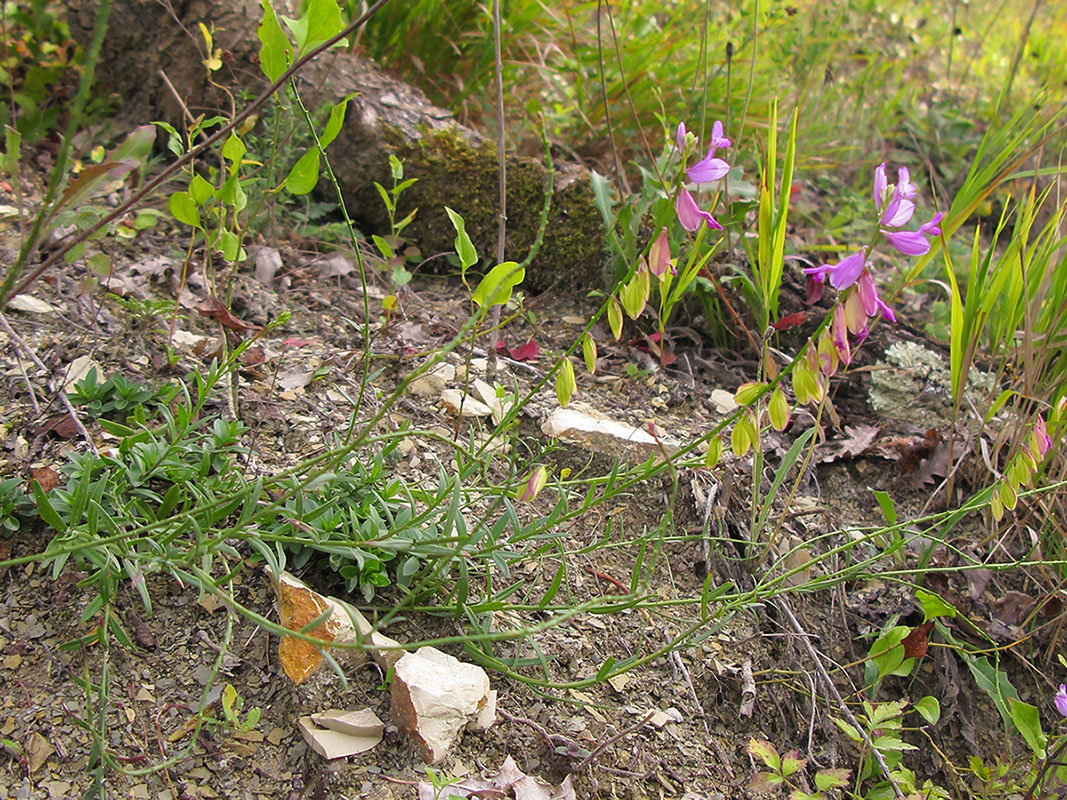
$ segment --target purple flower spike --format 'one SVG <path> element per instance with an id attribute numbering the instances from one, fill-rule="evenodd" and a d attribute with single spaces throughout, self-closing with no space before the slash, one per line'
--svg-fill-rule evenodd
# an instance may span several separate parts
<path id="1" fill-rule="evenodd" d="M 1051 439 L 1047 431 L 1047 426 L 1043 416 L 1039 414 L 1034 425 L 1034 434 L 1039 451 L 1042 457 L 1051 449 L 1052 444 Z M 1059 695 L 1057 695 L 1057 704 L 1059 707 Z M 1060 710 L 1067 717 L 1067 711 Z M 1061 694 L 1063 690 L 1063 686 L 1061 684 Z M 1065 698 L 1065 703 L 1067 703 L 1067 698 Z"/>
<path id="2" fill-rule="evenodd" d="M 833 344 L 838 353 L 840 361 L 847 366 L 851 363 L 851 355 L 844 307 L 841 303 L 837 303 L 834 310 L 834 317 L 831 326 L 831 335 Z"/>
<path id="3" fill-rule="evenodd" d="M 864 313 L 870 318 L 880 311 L 885 318 L 892 323 L 896 321 L 895 315 L 888 305 L 883 302 L 879 296 L 869 271 L 865 270 L 857 283 L 857 292 L 863 307 Z"/>
<path id="4" fill-rule="evenodd" d="M 676 212 L 680 223 L 684 229 L 691 232 L 697 230 L 702 222 L 706 223 L 709 229 L 722 230 L 722 226 L 715 220 L 711 213 L 700 209 L 695 200 L 687 189 L 683 187 L 679 192 L 676 202 Z"/>
<path id="5" fill-rule="evenodd" d="M 906 167 L 900 167 L 898 171 L 898 181 L 894 189 L 892 197 L 886 206 L 879 219 L 879 223 L 888 227 L 900 227 L 906 224 L 910 220 L 915 208 L 914 198 L 917 194 L 917 190 L 910 180 L 910 173 Z M 881 182 L 883 199 L 887 188 L 884 184 L 886 180 L 884 166 L 880 168 L 881 176 L 876 169 L 875 186 L 876 190 Z M 876 196 L 876 207 L 881 206 Z"/>
<path id="6" fill-rule="evenodd" d="M 1062 716 L 1067 717 L 1067 685 L 1061 684 L 1057 693 L 1054 699 L 1055 705 L 1057 710 Z"/>
<path id="7" fill-rule="evenodd" d="M 671 255 L 669 246 L 668 233 L 667 228 L 663 227 L 658 237 L 653 241 L 649 253 L 649 268 L 653 275 L 661 277 L 666 273 L 668 269 L 672 269 L 672 274 L 677 274 L 671 262 Z"/>
<path id="8" fill-rule="evenodd" d="M 865 265 L 866 247 L 833 265 L 826 264 L 816 267 L 804 268 L 802 271 L 817 281 L 822 282 L 828 276 L 832 286 L 839 291 L 844 290 L 855 283 L 863 272 Z"/>
<path id="9" fill-rule="evenodd" d="M 684 121 L 678 123 L 676 134 L 676 141 L 678 148 L 684 152 L 685 148 L 686 128 Z"/>

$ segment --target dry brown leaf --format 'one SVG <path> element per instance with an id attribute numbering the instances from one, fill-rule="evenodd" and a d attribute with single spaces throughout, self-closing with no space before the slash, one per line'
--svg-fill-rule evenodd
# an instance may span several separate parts
<path id="1" fill-rule="evenodd" d="M 900 643 L 903 645 L 905 658 L 922 658 L 926 654 L 928 646 L 928 635 L 934 624 L 934 620 L 931 619 L 914 628 Z"/>
<path id="2" fill-rule="evenodd" d="M 55 470 L 48 466 L 35 469 L 31 476 L 29 489 L 32 491 L 32 485 L 35 480 L 38 483 L 42 491 L 46 494 L 55 488 L 62 484 L 61 476 Z"/>
<path id="3" fill-rule="evenodd" d="M 197 310 L 202 316 L 215 320 L 228 329 L 236 332 L 255 331 L 262 330 L 256 326 L 251 325 L 237 318 L 218 300 L 214 297 L 209 295 L 197 305 Z"/>

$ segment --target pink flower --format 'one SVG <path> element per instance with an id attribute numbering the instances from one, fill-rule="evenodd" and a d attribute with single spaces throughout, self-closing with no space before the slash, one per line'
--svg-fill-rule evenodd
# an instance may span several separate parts
<path id="1" fill-rule="evenodd" d="M 869 318 L 879 311 L 890 322 L 896 322 L 895 314 L 889 306 L 882 301 L 878 294 L 869 270 L 865 270 L 857 283 L 857 292 L 862 303 L 864 311 Z"/>
<path id="2" fill-rule="evenodd" d="M 722 230 L 722 226 L 715 220 L 711 213 L 700 209 L 695 200 L 687 189 L 683 187 L 679 192 L 676 201 L 676 212 L 680 223 L 686 230 L 691 232 L 697 230 L 702 222 L 706 223 L 708 228 L 715 230 Z"/>
<path id="3" fill-rule="evenodd" d="M 837 351 L 841 363 L 848 365 L 851 363 L 851 355 L 848 337 L 848 330 L 844 307 L 841 303 L 837 303 L 834 310 L 834 316 L 831 325 L 831 333 L 833 345 Z"/>
<path id="4" fill-rule="evenodd" d="M 708 183 L 717 181 L 726 176 L 730 170 L 730 166 L 724 159 L 715 157 L 715 151 L 720 148 L 724 149 L 731 147 L 731 141 L 723 135 L 724 129 L 721 121 L 716 121 L 713 125 L 711 139 L 707 156 L 688 169 L 687 173 L 689 180 L 695 183 Z"/>
<path id="5" fill-rule="evenodd" d="M 866 247 L 847 257 L 834 265 L 824 264 L 817 267 L 811 267 L 803 268 L 802 272 L 817 281 L 822 283 L 828 275 L 832 286 L 839 291 L 843 290 L 854 284 L 863 272 L 865 267 Z"/>
<path id="6" fill-rule="evenodd" d="M 914 199 L 917 193 L 916 187 L 911 183 L 909 170 L 905 167 L 899 167 L 898 172 L 898 181 L 893 190 L 892 195 L 887 197 L 889 195 L 884 162 L 876 169 L 874 187 L 876 209 L 880 212 L 879 224 L 889 227 L 900 227 L 909 221 L 914 211 L 915 206 Z"/>
<path id="7" fill-rule="evenodd" d="M 1042 457 L 1046 454 L 1051 447 L 1051 439 L 1047 431 L 1047 426 L 1043 416 L 1039 414 L 1034 425 L 1034 437 L 1039 452 Z M 1067 717 L 1067 710 L 1063 714 Z"/>
<path id="8" fill-rule="evenodd" d="M 663 227 L 660 234 L 653 242 L 649 251 L 648 262 L 650 272 L 660 278 L 670 269 L 673 275 L 677 275 L 676 270 L 671 262 L 671 256 L 667 228 Z"/>
<path id="9" fill-rule="evenodd" d="M 678 126 L 676 132 L 676 141 L 678 148 L 684 152 L 685 148 L 685 142 L 687 130 L 684 121 L 678 123 Z"/>
<path id="10" fill-rule="evenodd" d="M 925 255 L 930 249 L 930 243 L 926 237 L 940 235 L 941 231 L 939 223 L 943 216 L 943 212 L 937 212 L 929 222 L 922 224 L 917 231 L 894 231 L 880 230 L 892 247 L 904 255 L 913 256 Z"/>
<path id="11" fill-rule="evenodd" d="M 1062 716 L 1067 717 L 1067 685 L 1061 684 L 1057 693 L 1054 699 L 1055 706 L 1057 710 Z"/>

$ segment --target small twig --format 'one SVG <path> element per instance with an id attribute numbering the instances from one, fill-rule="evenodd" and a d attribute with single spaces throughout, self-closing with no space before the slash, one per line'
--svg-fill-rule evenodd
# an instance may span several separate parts
<path id="1" fill-rule="evenodd" d="M 502 35 L 500 0 L 493 0 L 492 8 L 496 87 L 499 203 L 498 218 L 498 232 L 496 254 L 496 264 L 503 263 L 506 239 L 506 169 L 502 55 L 501 41 Z M 497 332 L 489 343 L 486 373 L 486 380 L 491 386 L 495 381 L 497 365 L 497 356 L 496 341 L 499 337 L 498 329 L 500 324 L 500 305 L 493 305 L 490 312 L 489 331 Z"/>
<path id="2" fill-rule="evenodd" d="M 859 733 L 867 747 L 869 747 L 883 774 L 892 788 L 897 798 L 903 798 L 904 794 L 893 777 L 880 751 L 876 748 L 866 732 L 847 706 L 825 669 L 818 654 L 812 645 L 806 633 L 789 606 L 784 597 L 778 596 L 776 600 L 778 607 L 787 618 L 807 652 L 826 690 L 836 701 L 838 708 L 855 730 Z"/>
<path id="3" fill-rule="evenodd" d="M 591 751 L 589 755 L 573 769 L 574 772 L 579 772 L 594 761 L 607 747 L 639 729 L 649 722 L 656 712 L 650 711 L 638 722 L 606 740 Z"/>
<path id="4" fill-rule="evenodd" d="M 186 118 L 187 122 L 191 124 L 195 122 L 195 119 L 187 107 L 183 99 L 178 92 L 163 69 L 159 69 L 158 73 L 168 88 L 175 100 L 181 108 Z"/>
<path id="5" fill-rule="evenodd" d="M 58 397 L 68 412 L 74 425 L 85 440 L 94 456 L 100 455 L 90 435 L 84 426 L 62 387 L 55 390 Z M 9 324 L 4 314 L 0 311 L 0 324 L 18 347 L 24 351 L 27 355 L 39 368 L 47 373 L 48 369 L 23 339 L 16 334 Z"/>

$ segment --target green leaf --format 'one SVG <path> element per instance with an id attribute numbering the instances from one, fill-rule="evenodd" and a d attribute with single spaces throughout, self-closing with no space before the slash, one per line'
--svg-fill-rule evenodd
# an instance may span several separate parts
<path id="1" fill-rule="evenodd" d="M 915 704 L 915 710 L 925 719 L 927 723 L 932 725 L 937 723 L 940 717 L 940 706 L 938 701 L 935 697 L 927 695 Z"/>
<path id="2" fill-rule="evenodd" d="M 708 448 L 704 458 L 704 466 L 710 468 L 716 465 L 721 457 L 722 449 L 722 441 L 720 436 L 716 434 L 711 437 L 708 442 Z"/>
<path id="3" fill-rule="evenodd" d="M 230 170 L 231 174 L 238 169 L 247 151 L 247 147 L 236 133 L 231 132 L 223 146 L 221 151 L 224 158 L 231 162 Z"/>
<path id="4" fill-rule="evenodd" d="M 293 33 L 299 49 L 299 55 L 302 56 L 318 45 L 340 32 L 343 26 L 339 8 L 335 0 L 310 0 L 305 13 L 295 20 L 283 17 L 283 20 Z M 338 45 L 344 45 L 343 41 Z"/>
<path id="5" fill-rule="evenodd" d="M 924 611 L 924 622 L 934 618 L 943 616 L 954 617 L 958 614 L 954 606 L 946 602 L 939 596 L 929 591 L 917 587 L 915 591 L 915 596 L 922 606 Z"/>
<path id="6" fill-rule="evenodd" d="M 475 289 L 472 295 L 472 300 L 483 308 L 506 304 L 511 298 L 513 289 L 525 279 L 525 269 L 519 266 L 517 262 L 511 261 L 506 261 L 492 268 Z"/>
<path id="7" fill-rule="evenodd" d="M 871 490 L 882 511 L 889 525 L 895 525 L 897 518 L 897 514 L 895 510 L 895 505 L 887 492 L 880 490 Z"/>
<path id="8" fill-rule="evenodd" d="M 1015 726 L 1031 748 L 1036 758 L 1045 759 L 1048 737 L 1043 733 L 1038 709 L 1034 706 L 1014 698 L 1009 697 L 1008 702 L 1011 718 Z"/>
<path id="9" fill-rule="evenodd" d="M 464 219 L 456 212 L 445 205 L 445 211 L 457 233 L 454 244 L 456 253 L 460 259 L 461 269 L 464 272 L 478 261 L 477 251 L 465 229 Z"/>
<path id="10" fill-rule="evenodd" d="M 572 364 L 568 358 L 564 357 L 560 369 L 557 374 L 555 382 L 555 388 L 558 401 L 562 407 L 566 407 L 569 403 L 576 388 L 575 372 Z"/>
<path id="11" fill-rule="evenodd" d="M 783 777 L 788 777 L 796 773 L 806 765 L 807 759 L 800 758 L 798 752 L 792 751 L 781 758 L 781 767 L 780 771 Z"/>
<path id="12" fill-rule="evenodd" d="M 317 185 L 320 167 L 320 155 L 318 149 L 310 149 L 302 156 L 292 168 L 284 183 L 286 190 L 295 195 L 302 195 L 310 193 Z"/>
<path id="13" fill-rule="evenodd" d="M 852 740 L 855 742 L 863 742 L 863 737 L 855 727 L 848 723 L 835 717 L 831 717 L 832 721 Z"/>
<path id="14" fill-rule="evenodd" d="M 749 740 L 747 748 L 749 754 L 754 757 L 759 759 L 765 765 L 776 772 L 780 770 L 780 758 L 776 749 L 773 744 L 767 741 L 755 739 L 754 737 Z"/>
<path id="15" fill-rule="evenodd" d="M 734 453 L 739 458 L 745 456 L 754 444 L 758 435 L 752 413 L 744 413 L 737 421 L 731 434 L 731 446 Z"/>
<path id="16" fill-rule="evenodd" d="M 821 791 L 834 788 L 842 788 L 847 787 L 852 770 L 844 769 L 823 769 L 815 773 L 814 780 L 817 789 Z"/>
<path id="17" fill-rule="evenodd" d="M 175 219 L 194 228 L 201 229 L 199 211 L 196 204 L 188 192 L 182 191 L 176 191 L 168 198 L 168 208 Z"/>
<path id="18" fill-rule="evenodd" d="M 31 480 L 31 486 L 38 513 L 45 523 L 58 532 L 66 532 L 67 526 L 52 505 L 48 497 L 37 480 Z"/>
<path id="19" fill-rule="evenodd" d="M 272 83 L 281 76 L 292 62 L 292 50 L 290 42 L 282 29 L 270 0 L 262 0 L 263 16 L 256 34 L 261 42 L 260 59 L 261 70 Z"/>
<path id="20" fill-rule="evenodd" d="M 632 320 L 636 320 L 643 312 L 647 304 L 648 294 L 646 283 L 641 278 L 639 269 L 621 289 L 619 294 L 622 308 Z"/>
<path id="21" fill-rule="evenodd" d="M 188 191 L 189 195 L 198 206 L 202 206 L 215 195 L 215 186 L 203 177 L 197 173 L 190 182 Z"/>
<path id="22" fill-rule="evenodd" d="M 340 132 L 345 118 L 346 107 L 350 100 L 357 96 L 357 93 L 351 93 L 331 108 L 330 116 L 323 132 L 319 138 L 319 142 L 323 150 L 336 139 Z"/>

